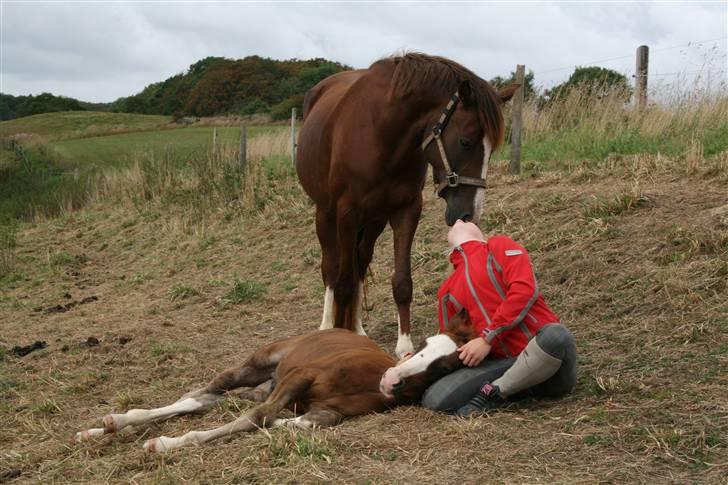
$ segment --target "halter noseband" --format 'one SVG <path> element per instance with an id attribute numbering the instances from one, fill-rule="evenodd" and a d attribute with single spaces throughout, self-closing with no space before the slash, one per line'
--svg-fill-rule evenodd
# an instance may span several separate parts
<path id="1" fill-rule="evenodd" d="M 462 176 L 453 171 L 449 162 L 447 156 L 441 137 L 442 134 L 460 101 L 459 93 L 457 91 L 451 98 L 439 119 L 432 128 L 432 132 L 421 145 L 423 151 L 434 141 L 436 141 L 446 173 L 446 178 L 436 187 L 436 192 L 439 196 L 445 188 L 453 188 L 462 185 L 468 185 L 486 188 L 486 181 L 481 178 Z"/>

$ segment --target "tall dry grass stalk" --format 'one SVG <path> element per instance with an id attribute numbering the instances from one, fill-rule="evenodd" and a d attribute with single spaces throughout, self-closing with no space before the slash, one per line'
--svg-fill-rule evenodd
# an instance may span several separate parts
<path id="1" fill-rule="evenodd" d="M 112 199 L 122 204 L 130 204 L 140 211 L 157 209 L 172 213 L 166 228 L 173 232 L 204 232 L 209 223 L 208 216 L 217 212 L 260 214 L 268 211 L 271 204 L 282 199 L 296 198 L 300 194 L 289 155 L 289 135 L 284 132 L 275 132 L 260 135 L 248 141 L 248 151 L 246 163 L 241 163 L 238 144 L 222 144 L 211 150 L 204 156 L 185 161 L 179 160 L 168 154 L 161 156 L 150 153 L 140 154 L 129 168 L 106 172 L 99 179 L 93 196 L 97 201 Z"/>
<path id="2" fill-rule="evenodd" d="M 688 94 L 684 92 L 661 92 L 661 97 L 664 101 L 659 103 L 652 103 L 644 110 L 640 112 L 628 101 L 623 93 L 607 89 L 596 89 L 576 88 L 570 90 L 556 101 L 544 103 L 538 99 L 527 100 L 523 108 L 523 145 L 542 139 L 555 136 L 564 130 L 579 130 L 594 138 L 602 138 L 625 132 L 648 137 L 680 132 L 699 133 L 704 130 L 725 124 L 728 119 L 728 92 L 707 92 L 703 90 L 695 90 Z"/>

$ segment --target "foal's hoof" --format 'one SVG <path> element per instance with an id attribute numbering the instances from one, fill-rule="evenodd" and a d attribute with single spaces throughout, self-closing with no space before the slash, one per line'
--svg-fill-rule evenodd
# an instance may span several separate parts
<path id="1" fill-rule="evenodd" d="M 115 422 L 113 416 L 110 414 L 104 417 L 103 420 L 104 429 L 106 433 L 113 433 L 117 431 L 116 423 Z"/>
<path id="2" fill-rule="evenodd" d="M 165 452 L 171 448 L 164 442 L 169 438 L 163 436 L 161 437 L 148 440 L 144 443 L 143 448 L 146 452 L 153 453 L 158 453 Z"/>

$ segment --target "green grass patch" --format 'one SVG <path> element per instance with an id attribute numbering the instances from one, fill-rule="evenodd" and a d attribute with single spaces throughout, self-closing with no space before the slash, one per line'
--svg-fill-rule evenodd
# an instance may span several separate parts
<path id="1" fill-rule="evenodd" d="M 196 296 L 200 295 L 199 291 L 192 287 L 182 284 L 175 284 L 169 292 L 169 296 L 172 301 L 183 300 Z"/>
<path id="2" fill-rule="evenodd" d="M 161 342 L 154 341 L 150 343 L 149 350 L 150 355 L 155 358 L 170 358 L 180 353 L 192 352 L 191 348 L 185 345 L 177 343 Z"/>
<path id="3" fill-rule="evenodd" d="M 224 301 L 234 304 L 238 304 L 251 301 L 259 298 L 265 294 L 267 290 L 266 286 L 253 280 L 242 280 L 236 279 L 233 286 L 224 297 Z"/>

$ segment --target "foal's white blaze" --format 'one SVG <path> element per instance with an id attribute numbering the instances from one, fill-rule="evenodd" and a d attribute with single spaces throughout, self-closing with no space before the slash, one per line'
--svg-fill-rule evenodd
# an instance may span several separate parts
<path id="1" fill-rule="evenodd" d="M 388 369 L 383 376 L 380 382 L 380 391 L 387 397 L 393 397 L 393 387 L 403 379 L 408 377 L 425 371 L 432 362 L 441 357 L 452 354 L 456 351 L 457 346 L 453 340 L 446 335 L 436 335 L 426 339 L 426 346 L 420 351 L 413 355 L 408 359 L 394 367 Z"/>
<path id="2" fill-rule="evenodd" d="M 398 371 L 400 378 L 405 378 L 425 371 L 432 362 L 441 357 L 452 354 L 456 351 L 457 347 L 456 343 L 448 335 L 436 335 L 427 338 L 425 347 L 406 361 L 394 368 Z"/>
<path id="3" fill-rule="evenodd" d="M 473 205 L 474 211 L 473 217 L 475 223 L 478 223 L 482 212 L 483 205 L 485 194 L 485 188 L 478 188 L 477 187 Z M 481 170 L 481 179 L 487 180 L 487 176 L 490 156 L 491 156 L 492 147 L 487 137 L 483 137 L 484 154 L 484 158 Z"/>
<path id="4" fill-rule="evenodd" d="M 334 316 L 333 312 L 334 298 L 334 293 L 332 288 L 326 287 L 325 295 L 324 300 L 324 305 L 322 321 L 320 326 L 320 330 L 323 330 L 333 328 L 334 324 Z"/>

